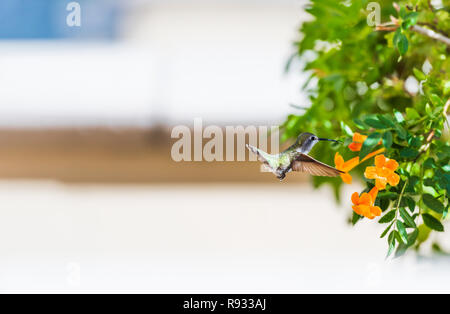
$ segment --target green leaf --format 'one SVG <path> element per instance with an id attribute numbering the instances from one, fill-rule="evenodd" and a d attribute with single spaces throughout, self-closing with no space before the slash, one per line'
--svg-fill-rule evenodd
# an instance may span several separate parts
<path id="1" fill-rule="evenodd" d="M 403 116 L 402 113 L 396 110 L 394 110 L 394 115 L 398 123 L 401 123 L 405 121 Z"/>
<path id="2" fill-rule="evenodd" d="M 391 231 L 391 232 L 388 237 L 388 243 L 389 247 L 388 252 L 386 258 L 390 256 L 395 248 L 395 231 Z"/>
<path id="3" fill-rule="evenodd" d="M 428 239 L 430 234 L 432 230 L 427 226 L 424 224 L 423 224 L 418 227 L 418 231 L 419 233 L 417 239 L 419 243 L 423 243 L 424 242 Z"/>
<path id="4" fill-rule="evenodd" d="M 351 137 L 353 136 L 353 132 L 349 126 L 342 121 L 341 122 L 341 128 L 344 132 L 346 135 Z"/>
<path id="5" fill-rule="evenodd" d="M 404 244 L 403 240 L 400 235 L 400 233 L 396 230 L 393 231 L 394 233 L 395 238 L 399 244 Z"/>
<path id="6" fill-rule="evenodd" d="M 410 193 L 414 193 L 417 186 L 417 182 L 421 181 L 419 177 L 414 175 L 409 178 L 408 184 L 405 191 Z"/>
<path id="7" fill-rule="evenodd" d="M 426 80 L 426 75 L 421 71 L 416 68 L 413 68 L 413 72 L 417 79 L 420 80 Z M 407 109 L 409 109 L 408 107 Z"/>
<path id="8" fill-rule="evenodd" d="M 425 169 L 431 169 L 436 168 L 435 160 L 431 157 L 429 157 L 424 163 L 423 165 Z"/>
<path id="9" fill-rule="evenodd" d="M 406 116 L 408 120 L 413 120 L 420 119 L 420 116 L 417 111 L 413 108 L 406 108 Z"/>
<path id="10" fill-rule="evenodd" d="M 386 198 L 378 198 L 375 203 L 376 203 L 376 205 L 380 207 L 383 212 L 387 210 L 388 209 L 390 204 L 390 200 Z"/>
<path id="11" fill-rule="evenodd" d="M 362 130 L 366 130 L 370 128 L 362 122 L 360 119 L 356 118 L 354 118 L 353 121 L 356 126 L 360 129 Z"/>
<path id="12" fill-rule="evenodd" d="M 377 118 L 375 117 L 368 117 L 370 118 L 366 118 L 364 121 L 365 124 L 376 129 L 384 129 L 388 127 Z"/>
<path id="13" fill-rule="evenodd" d="M 399 246 L 398 246 L 394 256 L 396 258 L 403 256 L 406 252 L 408 248 L 408 245 L 406 245 L 402 243 L 400 243 Z"/>
<path id="14" fill-rule="evenodd" d="M 393 46 L 397 48 L 399 41 L 400 41 L 401 29 L 397 28 L 397 30 L 395 32 L 392 41 L 393 39 Z"/>
<path id="15" fill-rule="evenodd" d="M 403 219 L 405 223 L 408 227 L 415 228 L 417 227 L 413 219 L 409 214 L 404 208 L 400 208 L 400 214 Z"/>
<path id="16" fill-rule="evenodd" d="M 398 242 L 404 241 L 403 242 L 404 244 L 408 244 L 408 238 L 406 230 L 404 224 L 399 220 L 397 220 L 397 227 L 399 235 L 400 235 L 401 241 Z"/>
<path id="17" fill-rule="evenodd" d="M 401 55 L 402 55 L 406 54 L 409 45 L 407 37 L 403 34 L 402 34 L 399 41 L 397 45 L 397 47 Z"/>
<path id="18" fill-rule="evenodd" d="M 437 242 L 434 242 L 432 245 L 432 251 L 435 253 L 445 255 L 449 256 L 447 255 L 449 254 L 445 252 Z"/>
<path id="19" fill-rule="evenodd" d="M 400 150 L 400 156 L 404 158 L 415 158 L 419 153 L 419 151 L 415 149 L 409 148 L 404 148 Z"/>
<path id="20" fill-rule="evenodd" d="M 396 251 L 395 256 L 395 257 L 399 257 L 403 255 L 410 246 L 414 245 L 417 239 L 419 233 L 418 229 L 415 229 L 413 232 L 408 234 L 408 244 L 406 244 L 400 243 Z"/>
<path id="21" fill-rule="evenodd" d="M 408 244 L 409 246 L 414 245 L 414 244 L 416 241 L 419 233 L 418 229 L 414 229 L 414 231 L 408 235 Z"/>
<path id="22" fill-rule="evenodd" d="M 417 19 L 419 15 L 418 12 L 409 12 L 404 16 L 404 20 L 402 24 L 402 28 L 406 30 L 417 23 Z"/>
<path id="23" fill-rule="evenodd" d="M 442 219 L 446 219 L 447 216 L 449 211 L 450 203 L 449 201 L 446 207 L 443 212 Z"/>
<path id="24" fill-rule="evenodd" d="M 422 196 L 422 200 L 427 207 L 437 213 L 442 214 L 444 210 L 444 206 L 440 201 L 429 194 L 423 194 Z"/>
<path id="25" fill-rule="evenodd" d="M 389 127 L 395 127 L 395 122 L 391 117 L 384 115 L 377 115 L 378 120 L 384 124 Z"/>
<path id="26" fill-rule="evenodd" d="M 408 141 L 407 139 L 408 145 L 412 148 L 419 148 L 421 146 L 422 142 L 420 137 L 416 136 L 408 136 Z"/>
<path id="27" fill-rule="evenodd" d="M 382 137 L 380 133 L 376 132 L 371 134 L 370 134 L 364 142 L 363 144 L 359 155 L 360 159 L 364 158 L 365 156 L 373 150 L 373 148 L 377 146 L 380 141 Z"/>
<path id="28" fill-rule="evenodd" d="M 381 191 L 380 193 L 379 191 L 378 198 L 384 198 L 392 200 L 397 199 L 398 195 L 397 193 L 386 191 Z"/>
<path id="29" fill-rule="evenodd" d="M 444 82 L 444 94 L 446 95 L 450 93 L 450 80 L 448 80 Z"/>
<path id="30" fill-rule="evenodd" d="M 425 107 L 425 111 L 430 118 L 434 118 L 433 110 L 432 109 L 429 103 L 427 103 Z"/>
<path id="31" fill-rule="evenodd" d="M 438 220 L 429 214 L 422 214 L 422 217 L 425 224 L 428 227 L 439 232 L 443 232 L 444 231 L 444 227 L 439 220 Z"/>
<path id="32" fill-rule="evenodd" d="M 403 19 L 405 19 L 407 14 L 406 10 L 404 6 L 402 6 L 400 7 L 399 16 Z"/>
<path id="33" fill-rule="evenodd" d="M 359 215 L 354 212 L 353 211 L 352 217 L 352 221 L 351 221 L 353 226 L 356 225 L 356 224 L 359 220 L 363 218 L 363 217 Z"/>
<path id="34" fill-rule="evenodd" d="M 404 196 L 403 198 L 408 207 L 411 212 L 412 213 L 413 213 L 415 208 L 416 204 L 413 198 L 412 198 L 408 196 Z"/>
<path id="35" fill-rule="evenodd" d="M 380 224 L 388 223 L 390 222 L 394 219 L 396 212 L 396 210 L 391 210 L 391 211 L 385 214 L 379 221 Z"/>
<path id="36" fill-rule="evenodd" d="M 380 236 L 380 238 L 384 238 L 389 231 L 392 227 L 394 223 L 393 221 L 383 232 Z"/>
<path id="37" fill-rule="evenodd" d="M 406 36 L 402 33 L 400 28 L 398 28 L 394 35 L 393 42 L 394 46 L 397 48 L 401 55 L 403 55 L 407 52 L 408 48 L 408 40 Z"/>
<path id="38" fill-rule="evenodd" d="M 441 106 L 443 105 L 443 101 L 441 99 L 438 95 L 433 93 L 433 94 L 430 95 L 430 98 L 432 102 L 435 106 Z"/>
<path id="39" fill-rule="evenodd" d="M 395 128 L 396 131 L 398 136 L 402 139 L 406 139 L 407 133 L 405 129 L 400 125 L 396 125 Z"/>
<path id="40" fill-rule="evenodd" d="M 383 139 L 383 144 L 386 148 L 390 148 L 392 145 L 393 140 L 392 133 L 389 131 L 385 132 L 383 135 L 382 141 Z"/>

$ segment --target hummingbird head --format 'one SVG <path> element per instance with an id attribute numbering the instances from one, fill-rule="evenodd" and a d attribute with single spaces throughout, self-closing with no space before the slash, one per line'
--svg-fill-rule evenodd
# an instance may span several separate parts
<path id="1" fill-rule="evenodd" d="M 298 149 L 303 153 L 309 153 L 309 152 L 317 142 L 322 141 L 326 141 L 339 142 L 334 140 L 324 138 L 320 138 L 315 135 L 311 133 L 306 132 L 301 134 L 297 137 L 297 141 Z"/>

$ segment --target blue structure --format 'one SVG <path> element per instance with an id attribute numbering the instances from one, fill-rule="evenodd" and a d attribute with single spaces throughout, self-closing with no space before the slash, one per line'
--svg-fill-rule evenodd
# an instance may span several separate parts
<path id="1" fill-rule="evenodd" d="M 81 27 L 69 27 L 66 22 L 67 15 L 71 12 L 66 10 L 67 5 L 74 0 L 0 0 L 0 39 L 20 40 L 33 39 L 100 39 L 111 40 L 117 37 L 118 25 L 121 12 L 121 2 L 112 0 L 77 0 L 81 7 Z"/>

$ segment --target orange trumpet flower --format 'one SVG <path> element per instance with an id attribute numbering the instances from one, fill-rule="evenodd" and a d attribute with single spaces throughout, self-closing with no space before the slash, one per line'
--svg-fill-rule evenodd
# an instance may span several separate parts
<path id="1" fill-rule="evenodd" d="M 353 142 L 350 144 L 349 144 L 348 148 L 353 151 L 356 152 L 360 151 L 364 142 L 367 138 L 368 137 L 357 132 L 356 131 L 353 135 Z"/>
<path id="2" fill-rule="evenodd" d="M 356 213 L 369 219 L 373 219 L 378 216 L 380 216 L 382 212 L 380 207 L 374 206 L 376 198 L 379 190 L 375 187 L 368 193 L 362 193 L 361 197 L 357 192 L 352 194 L 351 199 L 353 203 L 352 207 L 355 212 Z"/>
<path id="3" fill-rule="evenodd" d="M 364 174 L 367 179 L 375 179 L 375 184 L 379 191 L 385 189 L 387 184 L 394 186 L 398 185 L 400 179 L 399 175 L 394 172 L 399 166 L 398 162 L 393 159 L 388 159 L 383 155 L 379 155 L 375 157 L 375 166 L 367 167 Z"/>
<path id="4" fill-rule="evenodd" d="M 348 172 L 350 171 L 359 164 L 359 157 L 355 157 L 345 162 L 343 158 L 337 151 L 334 158 L 336 169 L 337 169 L 344 172 L 346 172 L 340 175 L 344 183 L 351 184 L 352 182 L 352 177 Z"/>
<path id="5" fill-rule="evenodd" d="M 363 135 L 357 132 L 356 131 L 353 135 L 353 142 L 348 145 L 348 148 L 353 151 L 356 152 L 360 151 L 364 142 L 367 138 L 367 136 L 365 135 Z M 377 144 L 381 144 L 383 142 L 381 141 Z M 367 157 L 366 159 L 370 158 L 371 157 Z"/>

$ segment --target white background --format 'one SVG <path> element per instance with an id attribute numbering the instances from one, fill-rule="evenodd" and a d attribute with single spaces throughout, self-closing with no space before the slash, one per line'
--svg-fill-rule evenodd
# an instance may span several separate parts
<path id="1" fill-rule="evenodd" d="M 301 1 L 139 1 L 128 7 L 120 26 L 120 39 L 111 42 L 58 40 L 54 41 L 4 41 L 0 43 L 0 126 L 139 125 L 147 125 L 157 122 L 163 122 L 171 124 L 192 122 L 195 117 L 202 117 L 204 121 L 221 123 L 246 122 L 280 123 L 291 110 L 289 103 L 305 104 L 306 100 L 300 91 L 303 76 L 299 71 L 299 64 L 294 64 L 294 70 L 288 75 L 284 73 L 284 67 L 289 57 L 295 50 L 293 43 L 299 36 L 297 31 L 305 15 L 302 11 Z"/>

